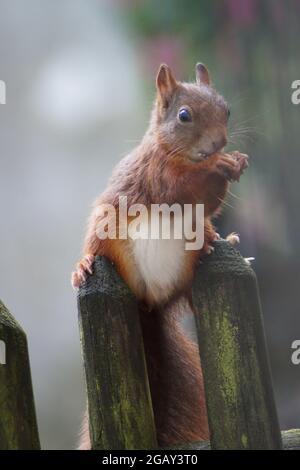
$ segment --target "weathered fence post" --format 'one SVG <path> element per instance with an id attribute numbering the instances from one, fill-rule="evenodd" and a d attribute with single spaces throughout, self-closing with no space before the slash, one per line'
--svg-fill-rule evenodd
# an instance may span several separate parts
<path id="1" fill-rule="evenodd" d="M 261 310 L 255 274 L 238 252 L 225 241 L 218 241 L 215 245 L 215 252 L 207 258 L 198 270 L 193 285 L 193 299 L 204 379 L 211 437 L 211 445 L 213 449 L 281 449 L 281 439 L 273 393 L 270 371 L 266 349 L 264 332 L 261 315 Z"/>
<path id="2" fill-rule="evenodd" d="M 2 346 L 2 360 L 0 364 L 0 450 L 15 450 L 40 449 L 33 394 L 29 361 L 27 342 L 25 333 L 6 308 L 0 300 L 0 339 Z"/>
<path id="3" fill-rule="evenodd" d="M 88 402 L 92 448 L 112 450 L 121 449 L 129 450 L 138 449 L 149 449 L 157 447 L 154 423 L 139 317 L 137 301 L 124 282 L 119 276 L 110 262 L 105 257 L 97 257 L 94 267 L 94 275 L 90 276 L 84 286 L 79 289 L 78 298 L 80 329 L 88 396 Z"/>

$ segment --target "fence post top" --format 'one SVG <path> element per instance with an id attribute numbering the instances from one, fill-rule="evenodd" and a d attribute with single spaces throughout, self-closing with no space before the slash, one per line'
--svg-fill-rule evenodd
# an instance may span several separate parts
<path id="1" fill-rule="evenodd" d="M 109 259 L 103 256 L 96 256 L 93 268 L 93 275 L 89 275 L 85 283 L 78 289 L 78 299 L 98 293 L 100 293 L 119 300 L 126 299 L 134 300 L 135 296 L 121 277 L 116 270 L 115 267 Z"/>
<path id="2" fill-rule="evenodd" d="M 201 263 L 195 273 L 195 278 L 199 277 L 207 279 L 211 275 L 223 274 L 240 275 L 255 276 L 255 274 L 249 263 L 244 258 L 236 248 L 231 245 L 227 240 L 219 240 L 214 243 L 214 252 L 208 255 L 203 258 L 203 263 Z"/>
<path id="3" fill-rule="evenodd" d="M 0 299 L 0 326 L 9 327 L 7 328 L 13 329 L 20 332 L 23 336 L 27 336 L 26 335 L 23 329 L 20 324 L 16 321 L 2 301 Z"/>

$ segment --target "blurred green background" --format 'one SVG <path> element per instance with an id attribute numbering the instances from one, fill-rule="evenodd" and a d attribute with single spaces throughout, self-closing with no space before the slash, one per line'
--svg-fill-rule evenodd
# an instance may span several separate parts
<path id="1" fill-rule="evenodd" d="M 23 326 L 28 335 L 41 440 L 44 448 L 74 448 L 85 401 L 77 322 L 76 300 L 69 281 L 70 273 L 80 254 L 86 219 L 95 196 L 102 191 L 114 165 L 141 137 L 146 128 L 155 92 L 154 81 L 159 63 L 166 62 L 182 80 L 194 80 L 194 64 L 200 60 L 209 67 L 215 85 L 231 105 L 231 134 L 229 147 L 250 154 L 250 168 L 239 183 L 233 185 L 222 215 L 216 224 L 222 235 L 234 230 L 241 234 L 241 253 L 256 258 L 254 265 L 259 280 L 278 409 L 282 429 L 300 427 L 300 368 L 291 364 L 291 342 L 300 338 L 300 318 L 298 304 L 300 265 L 299 168 L 299 126 L 300 108 L 291 103 L 291 83 L 300 77 L 298 48 L 300 4 L 299 0 L 143 0 L 89 0 L 41 2 L 37 0 L 0 0 L 0 79 L 5 80 L 7 88 L 7 104 L 0 107 L 1 170 L 0 174 L 1 248 L 0 296 Z"/>

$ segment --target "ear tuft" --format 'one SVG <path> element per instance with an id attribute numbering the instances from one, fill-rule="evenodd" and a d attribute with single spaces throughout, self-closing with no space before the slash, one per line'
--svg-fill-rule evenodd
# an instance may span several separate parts
<path id="1" fill-rule="evenodd" d="M 197 63 L 195 68 L 196 74 L 196 81 L 198 85 L 205 85 L 209 86 L 210 84 L 210 78 L 208 70 L 205 65 L 201 63 Z"/>
<path id="2" fill-rule="evenodd" d="M 176 80 L 172 73 L 171 69 L 165 64 L 161 64 L 156 78 L 156 84 L 158 92 L 164 107 L 167 107 L 173 94 L 176 89 L 178 85 Z"/>

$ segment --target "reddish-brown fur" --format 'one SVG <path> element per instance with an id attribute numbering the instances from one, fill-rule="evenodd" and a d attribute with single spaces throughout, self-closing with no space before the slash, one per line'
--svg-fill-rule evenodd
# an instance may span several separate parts
<path id="1" fill-rule="evenodd" d="M 190 442 L 209 438 L 202 375 L 198 347 L 195 343 L 188 339 L 182 328 L 173 309 L 168 312 L 157 309 L 149 312 L 144 312 L 141 316 L 150 387 L 154 409 L 154 413 L 159 444 L 165 446 L 181 442 Z"/>
<path id="2" fill-rule="evenodd" d="M 230 180 L 238 180 L 240 175 L 247 166 L 247 156 L 238 153 L 224 154 L 221 149 L 226 145 L 228 112 L 226 102 L 210 87 L 208 71 L 198 63 L 196 70 L 197 84 L 184 84 L 177 82 L 167 66 L 161 66 L 157 79 L 157 96 L 152 115 L 150 126 L 140 145 L 118 165 L 106 190 L 97 201 L 90 219 L 84 247 L 84 258 L 73 275 L 73 284 L 77 287 L 83 282 L 91 268 L 94 256 L 103 255 L 109 258 L 141 302 L 140 314 L 158 439 L 159 445 L 169 445 L 176 442 L 207 439 L 209 435 L 198 346 L 187 338 L 180 324 L 180 313 L 189 310 L 182 300 L 188 293 L 196 264 L 202 255 L 210 252 L 212 243 L 217 237 L 211 221 L 211 216 L 217 213 L 226 195 Z M 184 265 L 179 279 L 165 296 L 159 299 L 150 296 L 144 283 L 138 275 L 128 240 L 112 239 L 99 240 L 96 233 L 97 227 L 103 215 L 97 211 L 102 203 L 111 203 L 118 209 L 119 197 L 126 195 L 128 204 L 141 203 L 148 207 L 154 203 L 205 204 L 205 243 L 200 251 L 186 251 Z M 193 118 L 191 123 L 184 125 L 178 120 L 178 111 L 183 106 L 188 109 Z M 86 428 L 83 448 L 89 447 Z M 208 158 L 199 158 L 198 154 Z M 182 298 L 176 304 L 174 300 Z"/>

